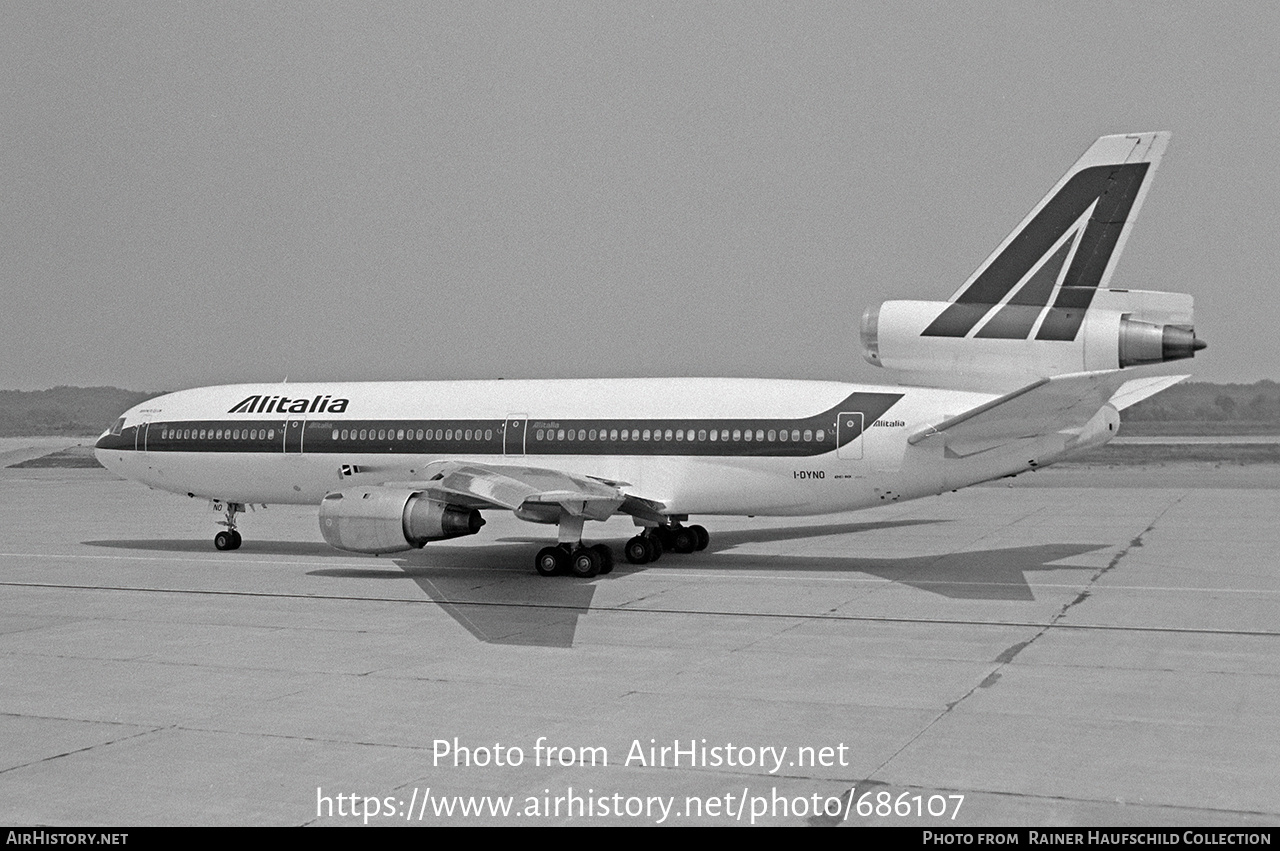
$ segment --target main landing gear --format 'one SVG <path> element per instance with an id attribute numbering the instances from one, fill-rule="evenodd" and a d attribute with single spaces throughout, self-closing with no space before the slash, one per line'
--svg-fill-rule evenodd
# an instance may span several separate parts
<path id="1" fill-rule="evenodd" d="M 542 577 L 567 574 L 586 579 L 610 573 L 614 566 L 612 550 L 605 544 L 585 545 L 581 540 L 584 517 L 562 514 L 559 523 L 559 544 L 540 549 L 535 558 L 535 569 Z M 633 564 L 644 564 L 656 561 L 667 549 L 679 553 L 690 553 L 703 550 L 709 545 L 709 533 L 701 525 L 683 526 L 679 521 L 687 518 L 682 516 L 677 519 L 669 516 L 667 523 L 648 527 L 640 534 L 627 541 L 623 551 L 627 561 Z"/>
<path id="2" fill-rule="evenodd" d="M 684 526 L 676 522 L 647 528 L 645 532 L 630 539 L 625 546 L 625 554 L 628 561 L 633 564 L 643 564 L 655 561 L 667 550 L 682 554 L 705 550 L 709 543 L 709 534 L 705 528 L 699 525 Z"/>
<path id="3" fill-rule="evenodd" d="M 607 545 L 601 544 L 589 546 L 580 544 L 575 547 L 568 544 L 560 544 L 541 549 L 535 558 L 535 568 L 541 576 L 551 576 L 568 573 L 579 578 L 591 578 L 597 575 L 606 575 L 613 570 L 614 564 L 612 551 Z"/>
<path id="4" fill-rule="evenodd" d="M 235 515 L 243 511 L 244 507 L 241 503 L 227 502 L 225 506 L 226 521 L 218 521 L 219 525 L 227 526 L 226 531 L 218 532 L 214 539 L 215 548 L 220 551 L 236 550 L 241 546 L 242 537 L 235 527 Z M 218 504 L 215 503 L 215 511 Z"/>
<path id="5" fill-rule="evenodd" d="M 614 565 L 612 550 L 606 545 L 600 544 L 589 546 L 583 544 L 581 538 L 585 517 L 570 515 L 566 512 L 560 516 L 558 534 L 559 542 L 556 546 L 546 547 L 539 551 L 535 559 L 535 568 L 541 576 L 550 576 L 567 573 L 580 578 L 589 578 L 610 573 Z"/>

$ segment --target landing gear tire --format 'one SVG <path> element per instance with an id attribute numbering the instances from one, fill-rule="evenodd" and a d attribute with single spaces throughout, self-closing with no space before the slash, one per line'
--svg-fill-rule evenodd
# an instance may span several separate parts
<path id="1" fill-rule="evenodd" d="M 590 546 L 577 549 L 572 555 L 570 562 L 570 571 L 576 577 L 586 579 L 593 578 L 601 572 L 602 560 L 599 552 Z"/>
<path id="2" fill-rule="evenodd" d="M 706 549 L 709 544 L 709 533 L 702 525 L 694 525 L 687 528 L 696 535 L 697 542 L 695 546 L 695 551 L 702 551 Z"/>
<path id="3" fill-rule="evenodd" d="M 535 568 L 538 574 L 545 577 L 557 575 L 565 571 L 568 561 L 568 555 L 563 549 L 557 546 L 543 548 L 539 551 L 535 559 Z"/>
<path id="4" fill-rule="evenodd" d="M 670 534 L 672 547 L 676 553 L 685 554 L 692 553 L 696 548 L 699 539 L 697 535 L 690 527 L 676 527 Z"/>
<path id="5" fill-rule="evenodd" d="M 624 547 L 624 554 L 628 562 L 634 564 L 645 564 L 653 560 L 654 556 L 653 546 L 649 538 L 637 535 L 629 540 Z"/>
<path id="6" fill-rule="evenodd" d="M 657 562 L 667 548 L 662 537 L 657 534 L 646 536 L 653 550 L 650 558 L 650 562 Z"/>
<path id="7" fill-rule="evenodd" d="M 228 551 L 238 549 L 242 541 L 241 536 L 235 530 L 218 532 L 214 539 L 215 548 L 220 551 Z"/>
<path id="8" fill-rule="evenodd" d="M 602 544 L 598 544 L 591 547 L 591 549 L 597 552 L 601 558 L 601 563 L 599 571 L 599 575 L 607 575 L 613 570 L 614 564 L 613 554 L 611 550 L 607 545 Z"/>

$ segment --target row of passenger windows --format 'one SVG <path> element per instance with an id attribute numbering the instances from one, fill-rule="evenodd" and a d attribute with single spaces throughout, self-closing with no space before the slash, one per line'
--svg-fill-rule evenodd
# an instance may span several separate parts
<path id="1" fill-rule="evenodd" d="M 600 430 L 594 429 L 538 429 L 534 436 L 537 441 L 618 441 L 735 442 L 767 441 L 772 442 L 824 442 L 826 433 L 823 429 L 814 430 L 738 429 L 697 429 L 621 429 Z"/>
<path id="2" fill-rule="evenodd" d="M 462 429 L 416 429 L 397 429 L 333 429 L 332 440 L 397 440 L 401 441 L 406 440 L 468 441 L 479 440 L 489 441 L 493 439 L 494 429 Z"/>
<path id="3" fill-rule="evenodd" d="M 669 429 L 537 429 L 534 438 L 538 441 L 599 441 L 622 442 L 632 441 L 701 442 L 824 442 L 826 430 L 724 429 Z M 333 429 L 331 440 L 384 441 L 388 440 L 491 441 L 494 436 L 494 429 L 457 429 Z M 164 428 L 161 433 L 162 439 L 185 440 L 275 440 L 277 429 L 222 429 Z"/>
<path id="4" fill-rule="evenodd" d="M 200 429 L 186 428 L 182 429 L 166 428 L 161 431 L 161 439 L 184 440 L 260 440 L 273 440 L 276 436 L 275 428 L 251 429 Z"/>

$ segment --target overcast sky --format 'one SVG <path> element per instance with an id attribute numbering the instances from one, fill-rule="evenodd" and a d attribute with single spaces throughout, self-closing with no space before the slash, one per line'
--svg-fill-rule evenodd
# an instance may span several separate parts
<path id="1" fill-rule="evenodd" d="M 1198 332 L 1211 346 L 1194 361 L 1196 377 L 1220 382 L 1280 378 L 1280 209 L 1280 3 L 459 3 L 118 3 L 2 2 L 0 18 L 0 388 L 37 389 L 66 383 L 156 390 L 256 380 L 715 375 L 886 381 L 859 357 L 857 324 L 864 307 L 890 297 L 947 298 L 1099 134 L 1169 129 L 1173 138 L 1112 285 L 1189 292 L 1196 298 Z"/>

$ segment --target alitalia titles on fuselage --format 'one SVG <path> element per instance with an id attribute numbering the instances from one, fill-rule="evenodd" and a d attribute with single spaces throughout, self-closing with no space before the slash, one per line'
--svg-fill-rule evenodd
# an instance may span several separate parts
<path id="1" fill-rule="evenodd" d="M 294 399 L 284 396 L 254 395 L 246 398 L 231 408 L 228 413 L 344 413 L 349 403 L 349 399 L 318 395 L 311 399 Z"/>

